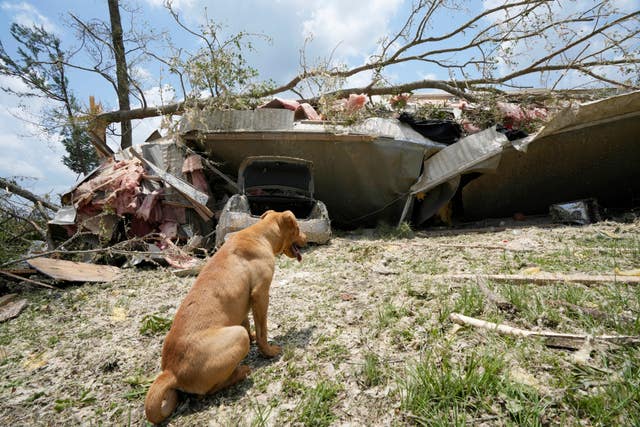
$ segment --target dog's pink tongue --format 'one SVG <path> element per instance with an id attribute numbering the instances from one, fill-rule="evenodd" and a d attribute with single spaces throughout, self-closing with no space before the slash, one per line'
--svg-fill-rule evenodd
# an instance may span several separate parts
<path id="1" fill-rule="evenodd" d="M 297 245 L 296 244 L 292 244 L 291 248 L 293 253 L 295 254 L 296 258 L 300 263 L 302 259 L 302 257 L 300 251 Z"/>

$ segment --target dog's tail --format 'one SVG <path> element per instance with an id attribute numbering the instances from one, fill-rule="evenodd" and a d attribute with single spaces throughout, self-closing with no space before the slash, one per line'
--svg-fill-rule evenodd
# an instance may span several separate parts
<path id="1" fill-rule="evenodd" d="M 175 389 L 177 382 L 175 375 L 168 370 L 164 370 L 156 379 L 150 387 L 145 400 L 145 411 L 147 419 L 154 424 L 159 424 L 173 412 L 177 405 L 178 401 L 178 395 Z"/>

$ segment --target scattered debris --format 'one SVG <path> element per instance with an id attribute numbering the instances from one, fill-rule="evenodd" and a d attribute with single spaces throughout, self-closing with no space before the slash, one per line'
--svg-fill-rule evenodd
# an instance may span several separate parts
<path id="1" fill-rule="evenodd" d="M 27 299 L 17 299 L 16 301 L 17 294 L 13 293 L 13 294 L 4 295 L 0 297 L 0 323 L 10 319 L 17 317 L 20 313 L 27 305 Z"/>
<path id="2" fill-rule="evenodd" d="M 115 280 L 119 275 L 121 271 L 119 267 L 83 263 L 42 257 L 28 260 L 27 263 L 40 272 L 56 280 L 76 282 L 109 282 Z"/>
<path id="3" fill-rule="evenodd" d="M 353 112 L 362 109 L 367 101 L 367 96 L 364 94 L 350 94 L 348 98 L 344 101 L 343 108 L 349 112 Z"/>
<path id="4" fill-rule="evenodd" d="M 549 213 L 554 221 L 562 223 L 571 223 L 581 225 L 591 224 L 602 220 L 597 200 L 593 199 L 585 199 L 575 201 L 551 205 L 549 209 Z"/>
<path id="5" fill-rule="evenodd" d="M 636 135 L 640 134 L 640 90 L 592 102 L 570 106 L 551 117 L 542 129 L 529 137 L 525 152 L 514 146 L 503 151 L 498 167 L 491 173 L 485 173 L 469 181 L 461 190 L 461 202 L 465 218 L 469 220 L 492 217 L 509 217 L 515 212 L 521 212 L 527 215 L 548 213 L 549 206 L 566 201 L 595 197 L 602 206 L 629 207 L 640 192 L 640 180 L 638 176 L 640 156 Z"/>
<path id="6" fill-rule="evenodd" d="M 544 164 L 537 151 L 584 150 L 602 159 L 602 150 L 618 150 L 600 142 L 615 126 L 616 143 L 636 127 L 640 92 L 633 92 L 564 110 L 549 119 L 545 127 L 529 136 L 523 127 L 546 120 L 551 116 L 546 109 L 501 102 L 494 105 L 496 111 L 484 112 L 464 101 L 460 107 L 438 112 L 437 120 L 426 118 L 416 106 L 407 104 L 413 95 L 400 94 L 389 101 L 395 109 L 387 117 L 371 117 L 353 122 L 327 121 L 308 103 L 275 98 L 252 111 L 190 111 L 185 113 L 176 131 L 164 137 L 156 130 L 142 145 L 117 153 L 106 152 L 104 162 L 61 198 L 62 206 L 49 223 L 47 240 L 59 244 L 69 256 L 73 250 L 113 246 L 115 243 L 131 241 L 130 253 L 100 254 L 85 251 L 83 261 L 135 265 L 143 260 L 162 261 L 178 269 L 193 270 L 200 264 L 200 258 L 223 242 L 224 236 L 256 221 L 265 209 L 289 209 L 295 211 L 303 229 L 314 243 L 324 243 L 329 240 L 331 225 L 340 229 L 372 226 L 382 221 L 399 224 L 407 220 L 416 226 L 439 220 L 450 227 L 459 214 L 472 218 L 506 212 L 517 221 L 528 221 L 543 200 L 528 194 L 546 193 L 551 181 L 563 194 L 575 194 L 575 202 L 559 204 L 556 195 L 546 206 L 557 221 L 585 224 L 601 220 L 599 202 L 605 181 L 610 188 L 609 175 L 616 177 L 614 184 L 637 177 L 637 148 L 621 143 L 615 158 L 622 162 L 622 167 L 603 170 L 597 182 L 589 181 L 587 185 L 596 189 L 589 193 L 567 185 L 566 174 L 576 178 L 575 166 L 585 168 L 580 156 L 554 156 L 554 160 L 571 158 L 574 164 L 548 175 L 543 169 L 527 168 L 526 180 L 537 183 L 524 192 L 517 186 L 518 195 L 527 195 L 527 202 L 519 205 L 510 197 L 502 197 L 506 204 L 487 204 L 487 195 L 495 198 L 499 185 L 488 189 L 480 185 L 491 172 L 496 173 L 522 162 Z M 634 281 L 621 273 L 613 276 L 552 275 L 546 273 L 505 276 L 504 280 L 544 281 Z M 280 159 L 287 157 L 312 166 L 303 187 L 294 185 L 285 162 L 278 160 L 271 169 L 263 165 L 248 167 L 249 158 Z M 344 117 L 363 108 L 369 99 L 364 94 L 351 94 L 342 104 L 331 107 L 342 111 Z M 492 116 L 496 125 L 473 133 L 465 123 L 476 113 L 485 119 Z M 505 244 L 504 249 L 513 251 L 535 250 L 535 244 Z M 592 130 L 599 135 L 593 138 L 577 138 Z M 502 178 L 502 181 L 522 180 L 522 176 Z M 270 173 L 261 175 L 257 172 L 260 167 Z M 284 179 L 284 183 L 271 180 L 272 176 Z M 570 144 L 558 139 L 571 138 Z M 34 200 L 44 206 L 45 200 Z"/>
<path id="7" fill-rule="evenodd" d="M 583 348 L 586 342 L 625 345 L 640 345 L 640 336 L 634 335 L 603 335 L 595 336 L 576 334 L 567 334 L 550 331 L 536 331 L 512 327 L 507 325 L 490 322 L 456 313 L 451 313 L 449 317 L 452 322 L 462 325 L 472 326 L 478 328 L 495 331 L 501 334 L 522 337 L 540 337 L 546 339 L 546 346 L 565 348 L 576 350 Z"/>
<path id="8" fill-rule="evenodd" d="M 294 118 L 297 120 L 321 120 L 321 117 L 311 105 L 307 103 L 298 103 L 297 101 L 289 100 L 284 100 L 279 98 L 276 98 L 257 108 L 281 108 L 290 110 L 294 112 Z"/>

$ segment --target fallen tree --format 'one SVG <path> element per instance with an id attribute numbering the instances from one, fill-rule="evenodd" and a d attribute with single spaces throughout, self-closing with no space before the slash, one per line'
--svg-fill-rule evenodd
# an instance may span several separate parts
<path id="1" fill-rule="evenodd" d="M 363 64 L 351 68 L 330 59 L 319 61 L 320 65 L 310 65 L 303 54 L 300 73 L 287 83 L 273 87 L 258 83 L 239 93 L 235 80 L 226 83 L 220 80 L 219 69 L 214 70 L 217 74 L 195 81 L 187 66 L 190 58 L 182 58 L 180 52 L 170 60 L 163 60 L 180 79 L 184 100 L 159 106 L 146 106 L 137 109 L 106 112 L 95 116 L 94 120 L 107 123 L 182 113 L 187 109 L 223 104 L 230 99 L 258 99 L 292 92 L 302 100 L 316 104 L 324 98 L 337 99 L 348 97 L 350 93 L 362 93 L 369 96 L 398 94 L 424 89 L 439 89 L 462 99 L 473 101 L 503 93 L 505 89 L 526 87 L 518 79 L 528 76 L 537 75 L 551 81 L 549 91 L 556 90 L 564 79 L 573 72 L 606 86 L 628 90 L 637 89 L 639 84 L 633 77 L 637 71 L 640 60 L 632 42 L 640 32 L 640 11 L 621 12 L 612 1 L 597 1 L 587 5 L 574 5 L 575 9 L 563 8 L 552 0 L 528 0 L 500 3 L 494 7 L 471 13 L 460 3 L 447 0 L 416 1 L 399 31 L 382 40 L 379 50 Z M 181 22 L 178 13 L 169 7 L 169 11 L 181 27 L 205 42 L 209 49 L 199 52 L 197 58 L 204 58 L 219 67 L 213 56 L 227 53 L 234 60 L 229 41 L 220 40 L 214 28 L 203 26 L 202 33 L 196 33 Z M 391 82 L 388 76 L 394 66 L 408 63 L 428 64 L 449 75 L 449 79 L 422 79 L 410 82 Z M 452 14 L 460 15 L 459 25 L 440 34 L 434 31 L 436 21 Z M 366 86 L 344 87 L 348 78 L 364 74 L 370 77 Z M 210 97 L 194 98 L 188 94 L 208 92 Z"/>

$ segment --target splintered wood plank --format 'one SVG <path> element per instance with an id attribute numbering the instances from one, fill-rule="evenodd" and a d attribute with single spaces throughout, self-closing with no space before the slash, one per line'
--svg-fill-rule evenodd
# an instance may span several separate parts
<path id="1" fill-rule="evenodd" d="M 30 265 L 41 273 L 46 275 L 56 280 L 78 282 L 109 282 L 114 280 L 119 274 L 121 270 L 117 267 L 76 262 L 41 257 L 32 259 L 27 261 Z"/>

